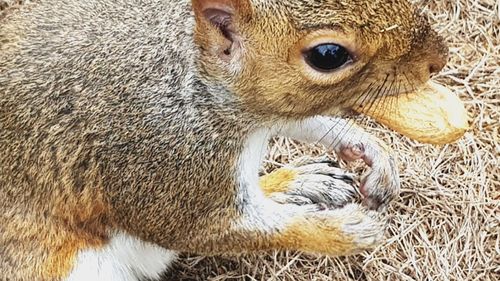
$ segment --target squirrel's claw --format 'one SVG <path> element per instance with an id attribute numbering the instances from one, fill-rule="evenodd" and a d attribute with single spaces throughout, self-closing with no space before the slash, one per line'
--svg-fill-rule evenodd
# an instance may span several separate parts
<path id="1" fill-rule="evenodd" d="M 376 210 L 385 208 L 389 202 L 399 194 L 400 188 L 399 174 L 395 158 L 392 151 L 381 141 L 374 137 L 370 137 L 358 142 L 354 142 L 341 146 L 338 153 L 341 158 L 347 161 L 353 161 L 361 159 L 369 166 L 371 167 L 371 171 L 363 178 L 360 191 L 365 197 L 364 203 L 369 209 Z"/>

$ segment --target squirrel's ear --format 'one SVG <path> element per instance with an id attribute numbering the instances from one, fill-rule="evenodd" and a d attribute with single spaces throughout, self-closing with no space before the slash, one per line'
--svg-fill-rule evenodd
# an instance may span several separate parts
<path id="1" fill-rule="evenodd" d="M 197 22 L 197 32 L 200 37 L 202 43 L 212 45 L 217 44 L 218 54 L 226 58 L 231 55 L 233 50 L 239 44 L 235 44 L 241 36 L 240 31 L 241 22 L 249 19 L 251 15 L 251 5 L 248 0 L 192 0 L 192 4 Z M 221 38 L 213 38 L 215 37 L 223 37 Z"/>

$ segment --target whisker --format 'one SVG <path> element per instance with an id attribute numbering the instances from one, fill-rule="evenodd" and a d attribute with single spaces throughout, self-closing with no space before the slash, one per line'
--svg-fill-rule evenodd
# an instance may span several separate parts
<path id="1" fill-rule="evenodd" d="M 385 86 L 389 80 L 389 78 L 392 75 L 388 73 L 382 85 L 382 89 L 378 92 L 376 96 L 373 100 L 373 102 L 370 102 L 370 105 L 367 112 L 369 112 L 373 110 L 376 111 L 376 110 L 380 105 L 381 104 L 385 104 L 385 100 L 387 99 L 387 94 L 390 90 L 391 89 L 394 82 L 394 80 L 391 81 L 390 87 Z M 372 117 L 373 118 L 377 118 L 379 113 L 381 112 L 379 112 L 376 117 L 374 113 Z M 361 143 L 362 142 L 366 141 L 363 139 L 361 139 Z M 363 137 L 368 137 L 368 135 L 364 135 Z"/>
<path id="2" fill-rule="evenodd" d="M 316 145 L 322 142 L 335 128 L 339 123 L 341 121 L 340 117 L 336 122 L 316 143 Z M 356 105 L 359 100 L 365 93 L 364 93 L 360 95 L 359 95 L 355 102 L 352 104 Z M 374 82 L 372 82 L 368 85 L 367 90 L 371 91 L 372 88 L 370 87 L 372 86 Z M 365 81 L 368 76 L 366 75 L 362 81 L 360 82 L 362 83 Z M 334 140 L 332 144 L 336 142 L 335 138 Z M 344 127 L 340 130 L 343 130 L 345 126 L 344 124 Z M 338 137 L 334 137 L 336 138 Z"/>
<path id="3" fill-rule="evenodd" d="M 417 90 L 417 86 L 416 88 L 415 86 L 411 80 L 412 79 L 409 79 L 406 73 L 407 72 L 403 72 L 403 76 L 404 76 L 408 84 L 407 85 L 411 87 L 409 91 L 406 92 L 412 92 Z"/>
<path id="4" fill-rule="evenodd" d="M 383 107 L 383 109 L 387 109 L 387 105 L 386 102 L 389 97 L 393 91 L 393 87 L 396 80 L 396 76 L 393 74 L 392 76 L 393 78 L 389 86 L 385 92 L 384 92 L 383 96 L 379 101 L 375 107 L 376 110 L 381 104 Z M 382 110 L 379 110 L 377 116 L 374 117 L 377 118 L 382 114 Z"/>
<path id="5" fill-rule="evenodd" d="M 397 89 L 389 95 L 391 96 L 395 96 L 396 97 L 391 97 L 388 110 L 392 114 L 394 107 L 394 106 L 398 104 L 398 99 L 400 98 L 401 92 L 401 81 L 398 77 L 397 82 Z"/>
<path id="6" fill-rule="evenodd" d="M 344 128 L 341 129 L 342 134 L 339 134 L 339 136 L 335 138 L 331 144 L 331 146 L 336 147 L 345 137 L 350 131 L 354 125 L 354 122 L 349 122 L 349 127 L 348 129 L 344 131 Z M 386 78 L 382 84 L 376 89 L 377 93 L 377 97 L 378 95 L 384 87 L 387 80 L 387 75 Z M 370 91 L 369 91 L 365 94 L 364 95 L 362 103 L 364 103 L 366 99 L 367 98 L 371 95 L 368 95 L 372 92 L 370 88 Z M 352 139 L 348 140 L 351 141 Z"/>
<path id="7" fill-rule="evenodd" d="M 388 73 L 386 76 L 381 88 L 373 98 L 373 99 L 370 100 L 369 105 L 369 106 L 366 112 L 370 114 L 371 116 L 372 109 L 374 112 L 376 108 L 377 109 L 383 96 L 387 93 L 388 89 L 389 88 L 384 86 L 387 84 L 387 83 L 391 74 Z"/>
<path id="8" fill-rule="evenodd" d="M 316 145 L 320 144 L 334 129 L 339 123 L 340 122 L 340 118 L 339 118 L 334 125 L 332 125 L 330 129 L 316 142 Z"/>

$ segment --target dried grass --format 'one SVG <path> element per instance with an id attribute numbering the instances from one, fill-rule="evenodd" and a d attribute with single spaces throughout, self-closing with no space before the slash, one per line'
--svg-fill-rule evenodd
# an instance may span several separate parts
<path id="1" fill-rule="evenodd" d="M 429 14 L 436 27 L 449 43 L 451 54 L 451 60 L 447 67 L 436 79 L 456 90 L 465 101 L 474 122 L 474 130 L 456 144 L 437 147 L 419 144 L 387 130 L 369 121 L 364 122 L 369 131 L 377 135 L 391 145 L 398 152 L 402 182 L 402 196 L 390 207 L 391 220 L 386 243 L 374 251 L 348 258 L 315 257 L 293 252 L 277 252 L 266 255 L 218 258 L 184 257 L 175 268 L 176 276 L 166 277 L 170 280 L 288 280 L 292 281 L 319 280 L 500 280 L 500 181 L 499 177 L 500 69 L 500 2 L 496 0 L 432 0 L 419 2 Z M 271 169 L 304 155 L 326 153 L 321 147 L 294 143 L 286 139 L 277 139 L 272 147 L 266 169 Z"/>

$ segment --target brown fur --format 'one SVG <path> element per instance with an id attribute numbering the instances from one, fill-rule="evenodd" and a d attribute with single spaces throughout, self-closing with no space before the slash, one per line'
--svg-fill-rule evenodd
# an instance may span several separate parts
<path id="1" fill-rule="evenodd" d="M 342 233 L 341 227 L 342 223 L 325 219 L 318 218 L 310 219 L 303 219 L 295 222 L 281 235 L 277 237 L 278 247 L 285 249 L 292 248 L 311 253 L 316 253 L 330 255 L 343 255 L 352 254 L 356 246 L 352 238 Z"/>
<path id="2" fill-rule="evenodd" d="M 296 120 L 321 113 L 344 111 L 362 102 L 371 102 L 362 96 L 389 75 L 401 86 L 381 94 L 393 95 L 424 84 L 430 73 L 444 65 L 446 48 L 424 19 L 405 1 L 386 0 L 382 1 L 248 1 L 194 1 L 194 14 L 190 1 L 146 0 L 144 5 L 135 5 L 129 0 L 80 1 L 76 0 L 42 0 L 11 11 L 0 19 L 0 263 L 1 277 L 10 280 L 61 280 L 71 269 L 75 253 L 84 248 L 103 247 L 112 231 L 122 231 L 169 249 L 207 254 L 286 248 L 333 254 L 347 253 L 354 248 L 351 237 L 344 237 L 334 221 L 310 220 L 300 217 L 281 234 L 270 234 L 263 231 L 231 231 L 232 223 L 241 217 L 242 202 L 238 200 L 237 163 L 247 137 L 255 129 L 279 120 Z M 339 36 L 355 49 L 358 62 L 354 69 L 337 77 L 310 76 L 298 56 L 299 50 L 320 36 Z M 229 7 L 233 14 L 234 43 L 230 41 L 204 18 L 203 10 L 210 3 Z M 232 45 L 234 51 L 229 59 L 224 57 L 224 51 Z M 270 190 L 281 190 L 284 184 L 277 182 Z"/>

